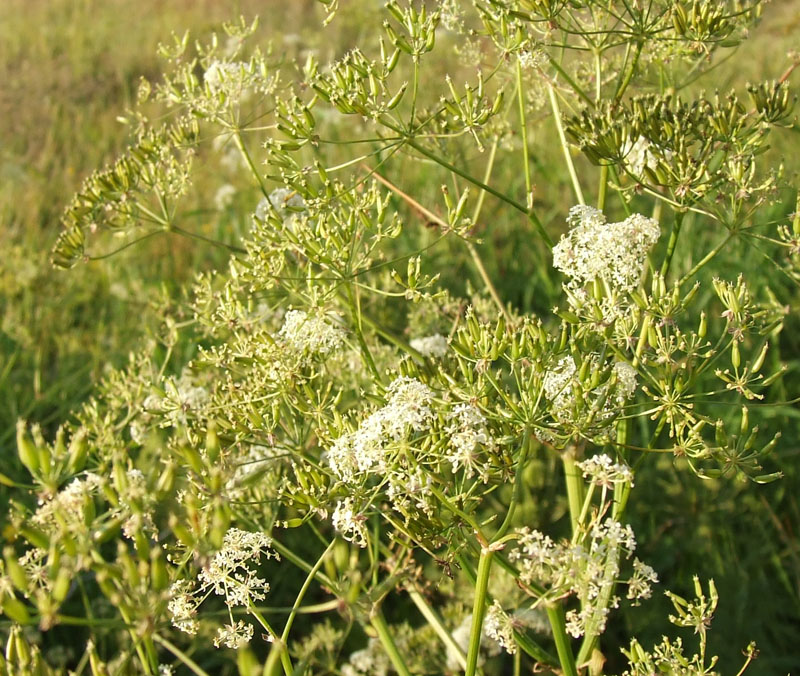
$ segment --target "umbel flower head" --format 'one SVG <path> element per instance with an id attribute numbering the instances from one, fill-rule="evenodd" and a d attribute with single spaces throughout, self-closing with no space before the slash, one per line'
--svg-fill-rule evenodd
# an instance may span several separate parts
<path id="1" fill-rule="evenodd" d="M 661 234 L 657 221 L 639 214 L 633 214 L 620 223 L 608 223 L 602 212 L 590 206 L 580 205 L 571 208 L 567 221 L 571 229 L 553 249 L 553 266 L 570 277 L 569 288 L 577 288 L 600 277 L 610 285 L 623 291 L 632 291 L 639 283 L 648 251 L 656 242 Z"/>

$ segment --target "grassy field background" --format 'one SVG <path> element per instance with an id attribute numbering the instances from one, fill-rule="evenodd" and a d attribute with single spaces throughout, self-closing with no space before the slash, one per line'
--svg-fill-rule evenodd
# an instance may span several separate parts
<path id="1" fill-rule="evenodd" d="M 157 238 L 108 261 L 97 261 L 67 273 L 50 268 L 49 252 L 59 231 L 59 213 L 84 176 L 113 158 L 128 139 L 126 128 L 116 118 L 132 105 L 140 76 L 156 78 L 161 66 L 155 48 L 174 31 L 205 35 L 239 14 L 260 14 L 262 39 L 271 41 L 275 53 L 292 55 L 307 47 L 317 50 L 323 61 L 359 42 L 366 23 L 339 21 L 319 40 L 320 13 L 312 2 L 177 0 L 5 0 L 0 28 L 0 266 L 0 455 L 13 474 L 15 421 L 22 417 L 51 431 L 85 400 L 104 371 L 119 364 L 161 326 L 155 298 L 177 298 L 181 287 L 197 271 L 221 265 L 227 257 L 217 249 L 178 237 Z M 785 442 L 772 462 L 787 475 L 782 482 L 766 487 L 689 480 L 664 461 L 661 493 L 652 492 L 652 519 L 639 524 L 644 559 L 656 561 L 671 575 L 689 577 L 699 569 L 716 578 L 723 600 L 713 634 L 717 650 L 756 638 L 764 654 L 751 673 L 784 673 L 800 669 L 800 501 L 796 411 L 776 409 L 776 423 L 785 429 Z M 800 48 L 800 1 L 786 0 L 765 5 L 765 18 L 735 57 L 697 85 L 723 92 L 750 79 L 779 77 L 787 50 Z M 520 235 L 509 229 L 487 233 L 484 247 L 494 249 L 493 261 L 507 261 L 489 268 L 504 296 L 526 311 L 536 307 L 536 295 L 550 283 L 520 255 Z M 796 383 L 800 365 L 800 324 L 790 317 L 781 341 L 781 359 L 790 366 L 785 382 Z M 787 175 L 798 184 L 800 136 L 786 130 L 772 154 L 786 162 Z M 547 182 L 565 188 L 551 198 L 554 219 L 569 207 L 566 177 L 554 172 Z M 405 176 L 404 190 L 424 198 L 437 183 L 423 175 Z M 219 219 L 198 224 L 221 240 L 233 240 L 236 233 Z M 751 275 L 773 275 L 757 257 L 745 257 Z M 629 616 L 644 641 L 648 637 L 645 614 Z M 797 289 L 778 276 L 773 282 L 793 295 L 792 308 L 797 309 Z M 544 148 L 540 157 L 544 164 L 561 150 Z M 378 3 L 363 1 L 364 11 L 378 11 Z"/>

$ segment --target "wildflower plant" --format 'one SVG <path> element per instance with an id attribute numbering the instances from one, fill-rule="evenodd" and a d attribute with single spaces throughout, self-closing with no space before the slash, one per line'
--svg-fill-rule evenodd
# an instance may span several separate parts
<path id="1" fill-rule="evenodd" d="M 210 239 L 188 227 L 197 200 L 223 216 L 238 195 L 247 196 L 249 232 L 239 241 L 215 242 L 231 252 L 227 268 L 201 275 L 167 319 L 161 344 L 140 351 L 126 368 L 112 373 L 52 444 L 20 422 L 17 448 L 33 486 L 30 500 L 19 484 L 0 587 L 0 608 L 11 623 L 4 663 L 15 669 L 43 661 L 20 628 L 35 624 L 45 634 L 79 614 L 86 619 L 86 660 L 94 673 L 161 673 L 175 665 L 201 675 L 226 660 L 243 674 L 507 673 L 526 665 L 572 676 L 601 672 L 604 659 L 629 673 L 713 673 L 704 634 L 717 601 L 713 586 L 694 603 L 672 594 L 676 625 L 694 627 L 701 640 L 700 656 L 686 658 L 677 639 L 646 651 L 633 636 L 622 652 L 608 653 L 603 632 L 629 604 L 647 603 L 659 578 L 659 562 L 635 558 L 638 474 L 663 453 L 694 479 L 773 481 L 764 460 L 779 440 L 754 425 L 758 402 L 783 373 L 770 348 L 781 329 L 785 308 L 754 281 L 730 274 L 734 241 L 756 242 L 790 254 L 779 264 L 795 275 L 797 220 L 764 226 L 758 215 L 780 199 L 784 175 L 764 153 L 770 133 L 791 121 L 790 67 L 777 82 L 751 85 L 746 96 L 698 94 L 691 82 L 714 67 L 713 56 L 742 40 L 763 9 L 760 2 L 499 0 L 447 1 L 434 8 L 389 0 L 379 38 L 324 64 L 311 52 L 304 63 L 290 64 L 250 44 L 257 24 L 241 20 L 207 42 L 178 38 L 166 48 L 164 78 L 140 86 L 139 107 L 128 115 L 136 141 L 118 161 L 90 177 L 68 208 L 52 261 L 65 268 L 157 234 Z M 529 312 L 504 301 L 482 258 L 479 237 L 504 221 L 522 229 L 541 265 L 564 281 L 554 309 Z M 220 179 L 219 192 L 195 196 L 191 179 L 197 166 L 222 164 L 221 147 L 235 154 L 236 187 Z M 554 153 L 565 169 L 552 186 L 535 161 L 543 130 L 559 140 Z M 480 61 L 442 76 L 434 60 L 470 42 Z M 428 264 L 447 245 L 475 272 L 468 288 L 454 272 Z M 423 166 L 444 188 L 414 197 L 403 190 L 403 177 Z M 566 185 L 576 205 L 553 216 L 554 192 Z M 492 173 L 510 165 L 519 181 L 502 184 Z M 679 261 L 688 237 L 706 248 Z M 326 23 L 336 22 L 337 2 L 322 2 Z M 106 598 L 109 617 L 96 615 L 92 598 Z M 725 259 L 718 279 L 705 273 Z"/>

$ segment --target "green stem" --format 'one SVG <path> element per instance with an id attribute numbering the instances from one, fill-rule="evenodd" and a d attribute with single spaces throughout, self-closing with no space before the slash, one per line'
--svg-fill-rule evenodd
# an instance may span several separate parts
<path id="1" fill-rule="evenodd" d="M 636 51 L 633 59 L 630 63 L 630 67 L 626 71 L 624 78 L 619 84 L 614 97 L 614 102 L 619 101 L 630 83 L 634 74 L 642 51 L 643 43 L 639 42 L 636 47 Z M 626 64 L 627 62 L 628 52 L 626 54 Z"/>
<path id="2" fill-rule="evenodd" d="M 273 648 L 270 652 L 270 657 L 277 646 L 280 660 L 285 676 L 292 676 L 294 670 L 288 650 L 269 623 L 260 611 L 251 603 L 248 609 L 250 613 L 258 622 L 267 633 L 273 644 Z M 267 662 L 269 663 L 269 657 Z"/>
<path id="3" fill-rule="evenodd" d="M 566 633 L 566 627 L 564 610 L 562 604 L 557 602 L 547 604 L 546 609 L 552 630 L 556 646 L 558 656 L 564 676 L 578 676 L 575 660 L 569 638 Z"/>
<path id="4" fill-rule="evenodd" d="M 353 283 L 347 283 L 346 288 L 354 325 L 357 340 L 364 360 L 368 368 L 377 382 L 381 382 L 382 379 L 370 351 L 363 334 L 362 325 L 362 320 L 358 301 L 353 290 Z"/>
<path id="5" fill-rule="evenodd" d="M 667 250 L 659 273 L 665 278 L 669 270 L 679 236 L 684 216 L 684 212 L 676 212 L 674 221 L 669 241 L 667 246 Z"/>
<path id="6" fill-rule="evenodd" d="M 292 550 L 288 548 L 275 538 L 272 543 L 272 547 L 277 550 L 281 556 L 292 563 L 297 567 L 308 572 L 313 570 L 313 566 L 303 559 L 295 554 Z M 334 593 L 338 593 L 339 586 L 329 577 L 325 574 L 317 570 L 315 576 L 322 584 Z"/>
<path id="7" fill-rule="evenodd" d="M 553 114 L 565 159 L 572 183 L 576 198 L 580 204 L 586 204 L 571 155 L 562 122 L 561 115 L 554 87 L 552 84 L 548 83 L 548 92 Z"/>
<path id="8" fill-rule="evenodd" d="M 256 168 L 246 147 L 243 140 L 240 129 L 236 129 L 234 136 L 234 141 L 236 145 L 257 182 L 263 195 L 267 199 L 267 204 L 270 209 L 274 209 L 274 207 L 269 199 L 269 195 L 264 182 L 260 173 Z"/>
<path id="9" fill-rule="evenodd" d="M 595 108 L 595 103 L 592 99 L 577 83 L 561 66 L 556 60 L 556 59 L 548 54 L 548 56 L 550 63 L 556 71 L 570 86 L 575 93 L 591 108 Z"/>
<path id="10" fill-rule="evenodd" d="M 187 655 L 176 646 L 166 639 L 163 638 L 157 634 L 153 634 L 153 640 L 171 653 L 197 676 L 209 676 L 209 674 L 205 671 Z"/>
<path id="11" fill-rule="evenodd" d="M 506 533 L 510 527 L 518 504 L 522 493 L 522 476 L 526 463 L 529 447 L 530 430 L 526 428 L 523 433 L 523 438 L 521 444 L 521 450 L 515 475 L 513 491 L 506 516 L 503 522 L 493 538 L 494 542 L 502 538 Z"/>
<path id="12" fill-rule="evenodd" d="M 612 516 L 615 521 L 620 521 L 625 510 L 632 485 L 628 482 L 618 483 L 614 485 Z M 625 451 L 629 437 L 631 422 L 631 418 L 618 421 L 616 438 L 617 444 L 617 451 L 623 460 L 627 462 L 626 452 Z"/>
<path id="13" fill-rule="evenodd" d="M 399 676 L 412 676 L 393 639 L 380 607 L 376 607 L 373 612 L 370 620 L 371 624 L 376 631 L 379 639 L 382 645 Z"/>
<path id="14" fill-rule="evenodd" d="M 605 206 L 607 191 L 609 170 L 608 165 L 601 165 L 598 189 L 597 210 L 603 211 Z"/>
<path id="15" fill-rule="evenodd" d="M 562 459 L 564 468 L 571 525 L 573 537 L 578 532 L 580 525 L 580 518 L 584 501 L 584 485 L 580 468 L 577 466 L 575 456 L 576 448 L 573 446 L 563 452 Z"/>
<path id="16" fill-rule="evenodd" d="M 471 630 L 467 656 L 467 663 L 464 676 L 475 676 L 478 661 L 484 616 L 486 607 L 488 585 L 494 551 L 489 547 L 482 547 L 480 555 L 476 583 Z"/>
<path id="17" fill-rule="evenodd" d="M 544 240 L 551 247 L 555 244 L 544 229 L 543 225 L 534 212 L 527 207 L 460 169 L 427 149 L 412 138 L 408 138 L 406 143 L 418 152 L 448 170 L 452 172 L 504 202 L 522 213 L 526 214 Z M 398 133 L 404 132 L 388 122 L 384 125 Z"/>
<path id="18" fill-rule="evenodd" d="M 511 316 L 501 298 L 484 265 L 477 249 L 473 242 L 465 239 L 464 241 L 466 245 L 474 264 L 490 295 L 509 326 L 513 323 Z M 496 138 L 492 145 L 489 156 L 483 182 L 488 183 L 492 171 L 498 145 L 498 141 Z M 473 215 L 472 222 L 476 223 L 481 212 L 486 192 L 481 190 L 476 207 Z"/>
<path id="19" fill-rule="evenodd" d="M 333 540 L 328 546 L 319 558 L 314 566 L 308 573 L 303 585 L 300 590 L 287 619 L 280 641 L 273 644 L 264 667 L 263 672 L 264 676 L 274 676 L 277 672 L 278 663 L 281 657 L 281 653 L 286 652 L 290 632 L 294 621 L 302 601 L 317 573 L 323 564 L 326 557 L 334 547 L 336 540 Z"/>
<path id="20" fill-rule="evenodd" d="M 692 277 L 703 267 L 715 257 L 727 244 L 734 236 L 731 232 L 716 246 L 687 273 L 679 280 L 679 286 L 682 285 Z"/>
<path id="21" fill-rule="evenodd" d="M 517 58 L 516 69 L 516 73 L 521 139 L 523 154 L 523 158 L 526 192 L 526 203 L 529 209 L 532 208 L 532 184 L 530 168 L 526 121 L 522 71 L 520 60 Z"/>
<path id="22" fill-rule="evenodd" d="M 462 669 L 466 669 L 467 665 L 466 657 L 459 645 L 457 644 L 445 627 L 441 619 L 434 609 L 428 604 L 418 590 L 411 588 L 408 593 L 412 601 L 445 645 L 450 653 L 454 656 L 459 663 Z"/>

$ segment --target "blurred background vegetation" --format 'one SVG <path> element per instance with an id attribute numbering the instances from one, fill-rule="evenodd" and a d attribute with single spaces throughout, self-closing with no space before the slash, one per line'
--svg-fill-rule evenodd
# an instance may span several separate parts
<path id="1" fill-rule="evenodd" d="M 118 119 L 134 102 L 140 76 L 157 79 L 162 66 L 156 45 L 187 29 L 198 39 L 209 35 L 223 20 L 261 15 L 260 43 L 271 43 L 274 56 L 289 59 L 314 49 L 323 63 L 363 41 L 376 24 L 362 16 L 381 10 L 374 0 L 351 0 L 359 11 L 343 13 L 321 36 L 322 13 L 312 0 L 4 0 L 0 25 L 0 367 L 0 450 L 5 474 L 15 475 L 14 425 L 19 417 L 38 423 L 50 434 L 82 402 L 105 371 L 126 362 L 128 353 L 161 329 L 164 308 L 180 299 L 180 287 L 198 271 L 225 265 L 226 250 L 174 235 L 153 238 L 108 260 L 94 261 L 69 273 L 51 268 L 49 258 L 63 206 L 87 174 L 114 158 L 130 136 Z M 690 580 L 694 573 L 716 578 L 722 600 L 712 633 L 714 649 L 729 656 L 721 665 L 724 674 L 738 661 L 738 650 L 755 638 L 763 654 L 749 674 L 800 673 L 800 451 L 797 407 L 775 406 L 769 409 L 785 437 L 769 469 L 784 471 L 784 480 L 765 487 L 729 482 L 699 482 L 666 458 L 637 478 L 639 504 L 631 512 L 644 560 L 653 563 L 665 581 Z M 554 304 L 560 289 L 540 251 L 520 223 L 512 218 L 483 225 L 485 259 L 503 297 L 523 311 L 545 311 Z M 734 55 L 694 86 L 725 92 L 750 80 L 779 77 L 788 51 L 800 47 L 800 0 L 783 0 L 765 5 L 764 20 Z M 797 284 L 768 264 L 758 252 L 728 251 L 747 278 L 758 278 L 792 308 L 774 358 L 788 365 L 783 388 L 773 388 L 775 400 L 797 396 L 800 349 Z M 549 193 L 537 196 L 545 225 L 555 235 L 571 202 L 568 180 L 547 125 L 539 125 L 534 133 L 538 177 Z M 195 231 L 230 243 L 238 238 L 259 196 L 242 188 L 229 210 L 198 210 Z M 645 646 L 660 636 L 667 600 L 660 599 L 628 612 L 626 632 L 638 634 Z M 401 163 L 389 177 L 425 204 L 439 204 L 437 178 L 419 173 L 403 173 Z M 789 128 L 771 153 L 785 164 L 789 183 L 800 184 L 800 134 Z M 448 283 L 456 288 L 474 274 L 466 254 L 448 245 L 437 250 Z M 522 192 L 520 172 L 500 165 L 493 180 Z M 794 210 L 794 195 L 783 195 L 768 218 L 781 220 Z M 698 240 L 686 237 L 675 258 L 690 261 Z M 208 175 L 208 200 L 209 204 L 220 180 Z M 201 171 L 196 192 L 203 193 Z"/>

